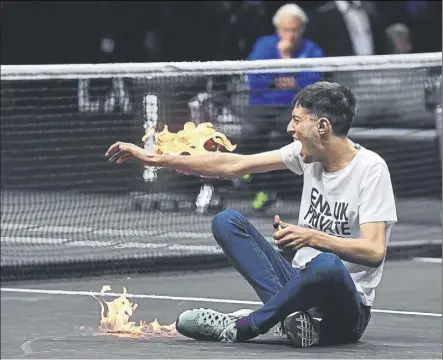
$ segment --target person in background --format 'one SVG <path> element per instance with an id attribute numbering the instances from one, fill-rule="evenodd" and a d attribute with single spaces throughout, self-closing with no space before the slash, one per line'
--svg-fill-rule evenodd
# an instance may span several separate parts
<path id="1" fill-rule="evenodd" d="M 412 1 L 395 1 L 377 2 L 377 7 L 380 13 L 384 14 L 385 20 L 387 27 L 387 35 L 397 35 L 398 31 L 397 29 L 401 27 L 408 29 L 410 33 L 410 47 L 407 52 L 414 53 L 437 52 L 442 51 L 442 1 L 410 0 Z"/>
<path id="2" fill-rule="evenodd" d="M 293 99 L 299 90 L 320 80 L 322 75 L 317 72 L 290 72 L 286 73 L 248 74 L 248 82 L 250 93 L 247 120 L 243 128 L 244 147 L 244 151 L 248 153 L 273 149 L 285 142 L 287 134 L 273 130 L 281 128 L 281 124 L 285 122 L 290 113 Z M 248 58 L 251 61 L 269 59 L 319 58 L 324 56 L 322 49 L 312 41 L 303 37 L 308 20 L 306 13 L 297 4 L 285 4 L 277 10 L 273 18 L 273 23 L 276 30 L 274 34 L 261 37 L 257 39 Z M 278 192 L 263 189 L 263 184 L 267 183 L 267 174 L 256 175 L 252 177 L 248 175 L 244 178 L 257 193 L 252 205 L 255 210 L 263 210 L 269 207 L 276 199 Z"/>
<path id="3" fill-rule="evenodd" d="M 375 2 L 371 1 L 329 1 L 316 9 L 310 16 L 310 22 L 306 34 L 322 48 L 326 57 L 366 55 L 376 55 L 385 54 L 387 49 L 386 38 L 382 19 Z"/>

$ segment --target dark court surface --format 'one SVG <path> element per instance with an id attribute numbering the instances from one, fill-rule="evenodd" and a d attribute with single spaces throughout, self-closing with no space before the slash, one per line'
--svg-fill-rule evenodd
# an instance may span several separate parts
<path id="1" fill-rule="evenodd" d="M 317 347 L 299 350 L 291 347 L 285 338 L 277 338 L 269 333 L 247 343 L 225 344 L 214 342 L 199 342 L 179 336 L 138 339 L 127 339 L 110 336 L 98 336 L 80 331 L 79 326 L 98 328 L 100 307 L 96 299 L 83 293 L 89 291 L 100 291 L 103 285 L 110 285 L 113 292 L 121 292 L 123 286 L 132 294 L 149 296 L 130 299 L 139 305 L 133 316 L 133 320 L 153 321 L 156 317 L 161 324 L 172 324 L 181 312 L 189 308 L 200 307 L 210 307 L 223 312 L 229 312 L 244 308 L 256 308 L 258 299 L 248 284 L 233 269 L 187 273 L 174 273 L 155 275 L 118 276 L 9 284 L 2 284 L 1 301 L 1 358 L 44 358 L 48 359 L 81 358 L 285 358 L 442 358 L 442 267 L 441 263 L 428 263 L 412 261 L 391 261 L 386 263 L 383 280 L 378 290 L 372 318 L 367 330 L 360 342 L 350 345 L 331 347 Z M 54 289 L 56 294 L 47 294 Z M 255 302 L 252 305 L 241 301 Z M 36 290 L 30 294 L 29 289 Z"/>

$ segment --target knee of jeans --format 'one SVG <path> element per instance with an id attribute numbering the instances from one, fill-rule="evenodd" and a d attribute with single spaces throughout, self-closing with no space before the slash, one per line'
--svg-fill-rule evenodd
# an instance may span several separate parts
<path id="1" fill-rule="evenodd" d="M 230 226 L 233 222 L 233 220 L 242 221 L 244 217 L 238 212 L 234 210 L 223 210 L 214 216 L 212 220 L 212 231 L 215 236 L 220 230 L 224 230 L 226 231 L 228 226 Z"/>
<path id="2" fill-rule="evenodd" d="M 323 253 L 319 255 L 318 256 L 319 268 L 320 268 L 322 272 L 334 277 L 341 276 L 344 274 L 344 265 L 341 260 L 338 256 L 332 253 Z"/>

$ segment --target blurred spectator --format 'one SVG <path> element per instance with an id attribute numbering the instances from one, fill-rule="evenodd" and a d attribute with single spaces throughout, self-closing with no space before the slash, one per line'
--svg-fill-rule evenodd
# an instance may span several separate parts
<path id="1" fill-rule="evenodd" d="M 396 23 L 389 26 L 385 29 L 385 33 L 387 38 L 387 52 L 391 54 L 403 54 L 411 52 L 412 48 L 410 31 L 404 24 L 400 23 Z"/>
<path id="2" fill-rule="evenodd" d="M 244 151 L 248 153 L 255 153 L 261 151 L 274 149 L 289 140 L 288 134 L 281 130 L 286 128 L 285 124 L 290 121 L 293 97 L 302 88 L 321 79 L 321 74 L 316 72 L 301 72 L 293 73 L 252 74 L 248 75 L 250 93 L 248 114 L 244 130 L 243 139 L 248 139 Z M 260 37 L 254 45 L 248 60 L 307 58 L 324 57 L 323 51 L 313 42 L 303 37 L 307 19 L 305 12 L 297 4 L 286 4 L 277 11 L 272 19 L 276 30 L 275 34 Z M 253 204 L 255 209 L 260 209 L 271 203 L 275 196 L 259 190 Z M 265 181 L 266 174 L 261 175 L 254 175 L 253 184 L 261 187 L 260 183 Z"/>
<path id="3" fill-rule="evenodd" d="M 410 52 L 414 53 L 437 52 L 442 51 L 442 1 L 410 0 L 412 1 L 394 1 L 376 2 L 380 13 L 384 14 L 388 28 L 403 26 L 410 32 L 411 47 Z"/>
<path id="4" fill-rule="evenodd" d="M 255 43 L 252 51 L 248 57 L 249 60 L 304 58 L 324 57 L 323 51 L 315 43 L 310 40 L 303 38 L 303 35 L 307 21 L 307 17 L 304 11 L 295 4 L 287 4 L 280 8 L 272 19 L 277 31 L 275 34 L 261 37 Z M 320 79 L 320 73 L 304 72 L 296 74 L 291 73 L 287 74 L 267 74 L 249 75 L 248 78 L 251 91 L 250 102 L 251 105 L 280 105 L 287 106 L 291 104 L 293 98 L 298 90 Z"/>
<path id="5" fill-rule="evenodd" d="M 307 30 L 307 36 L 318 44 L 323 50 L 326 57 L 361 55 L 370 55 L 385 54 L 387 50 L 386 38 L 384 32 L 382 19 L 373 1 L 330 1 L 316 9 L 311 16 Z"/>

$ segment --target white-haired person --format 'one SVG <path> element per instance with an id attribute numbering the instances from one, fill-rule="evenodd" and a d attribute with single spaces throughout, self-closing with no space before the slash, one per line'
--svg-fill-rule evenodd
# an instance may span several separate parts
<path id="1" fill-rule="evenodd" d="M 118 164 L 133 159 L 145 166 L 165 167 L 203 176 L 233 178 L 249 173 L 260 173 L 288 169 L 304 178 L 298 221 L 292 224 L 281 221 L 277 215 L 274 219 L 274 241 L 278 248 L 297 251 L 291 265 L 242 214 L 233 210 L 223 210 L 212 219 L 212 231 L 215 239 L 233 266 L 253 288 L 264 305 L 255 310 L 224 314 L 211 309 L 190 309 L 179 315 L 175 326 L 181 334 L 194 339 L 228 342 L 244 342 L 266 333 L 278 324 L 295 347 L 352 343 L 360 340 L 369 322 L 376 289 L 381 281 L 387 246 L 394 225 L 397 221 L 396 205 L 389 170 L 385 161 L 377 154 L 351 141 L 348 137 L 356 112 L 356 99 L 349 89 L 336 83 L 319 82 L 302 89 L 296 96 L 291 118 L 286 128 L 294 141 L 276 150 L 247 155 L 220 152 L 193 156 L 158 155 L 149 153 L 133 144 L 117 143 L 111 146 L 106 155 Z"/>
<path id="2" fill-rule="evenodd" d="M 282 125 L 290 115 L 292 100 L 299 90 L 320 80 L 321 72 L 299 72 L 248 74 L 249 104 L 247 117 L 243 127 L 243 138 L 249 141 L 243 141 L 242 151 L 246 154 L 275 149 L 284 142 L 286 134 L 282 131 L 275 129 L 284 129 Z M 249 61 L 269 59 L 314 58 L 324 57 L 324 53 L 314 42 L 303 37 L 308 20 L 307 16 L 301 7 L 295 4 L 285 4 L 277 10 L 272 20 L 276 30 L 274 34 L 263 36 L 257 39 L 248 58 Z M 256 195 L 252 205 L 255 210 L 265 210 L 275 199 L 277 194 L 263 188 L 264 184 L 268 183 L 268 175 L 256 175 L 243 177 L 249 182 L 250 188 Z"/>

